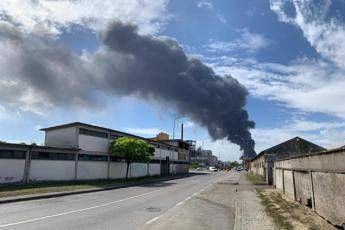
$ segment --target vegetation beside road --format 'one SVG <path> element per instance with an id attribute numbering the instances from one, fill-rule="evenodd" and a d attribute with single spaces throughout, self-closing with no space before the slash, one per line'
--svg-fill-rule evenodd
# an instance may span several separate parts
<path id="1" fill-rule="evenodd" d="M 133 185 L 142 183 L 146 183 L 157 182 L 170 179 L 170 178 L 174 178 L 177 176 L 168 176 L 164 177 L 160 176 L 149 176 L 151 177 L 130 178 L 127 180 L 123 179 L 105 180 L 94 180 L 82 181 L 60 182 L 41 182 L 23 185 L 21 184 L 6 184 L 0 185 L 0 198 L 19 196 L 26 195 L 31 195 L 44 194 L 56 192 L 67 192 L 88 189 L 119 187 L 129 185 Z"/>
<path id="2" fill-rule="evenodd" d="M 320 217 L 315 214 L 308 208 L 293 201 L 286 200 L 282 196 L 278 191 L 270 189 L 265 190 L 257 190 L 258 194 L 265 209 L 266 214 L 272 218 L 274 222 L 278 229 L 327 229 L 331 230 L 336 228 L 328 223 Z"/>
<path id="3" fill-rule="evenodd" d="M 110 148 L 112 155 L 124 158 L 126 161 L 126 180 L 128 179 L 128 175 L 130 164 L 133 162 L 141 162 L 148 163 L 150 160 L 154 155 L 155 148 L 154 147 L 143 140 L 134 138 L 126 137 L 121 137 L 111 142 Z"/>
<path id="4" fill-rule="evenodd" d="M 266 183 L 265 178 L 261 176 L 255 174 L 250 172 L 246 174 L 247 181 L 248 179 L 252 184 L 257 185 L 265 185 Z"/>

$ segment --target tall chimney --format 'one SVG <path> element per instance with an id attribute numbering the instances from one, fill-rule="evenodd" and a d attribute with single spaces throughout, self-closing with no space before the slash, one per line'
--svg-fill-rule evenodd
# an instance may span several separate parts
<path id="1" fill-rule="evenodd" d="M 181 125 L 181 140 L 183 140 L 183 122 Z"/>

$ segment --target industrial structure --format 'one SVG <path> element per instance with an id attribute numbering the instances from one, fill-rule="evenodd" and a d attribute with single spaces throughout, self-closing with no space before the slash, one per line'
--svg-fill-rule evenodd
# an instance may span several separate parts
<path id="1" fill-rule="evenodd" d="M 194 151 L 191 155 L 190 160 L 191 163 L 196 163 L 201 167 L 218 166 L 218 159 L 217 157 L 213 155 L 212 150 L 205 150 L 200 147 Z"/>
<path id="2" fill-rule="evenodd" d="M 154 155 L 149 164 L 137 162 L 131 164 L 130 173 L 130 177 L 135 177 L 151 175 L 165 175 L 183 173 L 187 173 L 189 166 L 189 144 L 181 140 L 154 140 L 111 129 L 79 122 L 72 123 L 41 129 L 45 134 L 44 146 L 18 144 L 0 143 L 0 183 L 15 182 L 22 182 L 27 183 L 31 181 L 66 180 L 107 179 L 124 177 L 125 163 L 123 159 L 111 155 L 109 149 L 110 142 L 120 137 L 129 137 L 141 139 L 146 141 L 155 147 Z"/>

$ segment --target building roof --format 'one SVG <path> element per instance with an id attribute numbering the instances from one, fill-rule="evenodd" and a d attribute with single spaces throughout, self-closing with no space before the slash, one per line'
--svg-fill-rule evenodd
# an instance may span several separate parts
<path id="1" fill-rule="evenodd" d="M 284 145 L 290 142 L 294 142 L 300 140 L 301 140 L 306 143 L 308 143 L 319 148 L 321 152 L 322 151 L 326 150 L 326 149 L 320 146 L 315 144 L 300 137 L 297 136 L 293 138 L 276 145 L 262 151 L 257 155 L 253 158 L 250 160 L 252 161 L 263 155 L 267 152 L 271 151 L 275 149 L 278 149 Z"/>
<path id="2" fill-rule="evenodd" d="M 69 123 L 55 126 L 39 129 L 42 131 L 47 131 L 56 130 L 64 128 L 74 127 L 78 126 L 91 128 L 96 129 L 101 129 L 108 132 L 112 132 L 117 133 L 124 136 L 127 136 L 139 139 L 142 139 L 153 143 L 162 144 L 168 146 L 175 147 L 177 147 L 160 141 L 156 141 L 149 138 L 146 138 L 132 134 L 117 130 L 107 128 L 95 125 L 79 122 L 71 122 L 73 123 Z"/>

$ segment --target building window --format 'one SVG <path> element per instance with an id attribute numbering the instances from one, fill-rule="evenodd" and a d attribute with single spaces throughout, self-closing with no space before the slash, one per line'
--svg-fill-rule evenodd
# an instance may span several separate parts
<path id="1" fill-rule="evenodd" d="M 108 160 L 107 156 L 101 155 L 93 155 L 83 154 L 79 154 L 78 157 L 79 160 L 84 161 L 108 161 Z"/>
<path id="2" fill-rule="evenodd" d="M 91 136 L 104 138 L 108 138 L 108 134 L 103 132 L 95 131 L 82 128 L 79 129 L 79 134 L 81 134 Z"/>
<path id="3" fill-rule="evenodd" d="M 123 158 L 115 156 L 110 156 L 110 161 L 115 162 L 120 162 L 125 161 Z"/>
<path id="4" fill-rule="evenodd" d="M 26 151 L 12 150 L 0 150 L 0 159 L 25 159 L 25 157 Z"/>
<path id="5" fill-rule="evenodd" d="M 48 152 L 40 152 L 34 151 L 33 153 L 32 151 L 31 159 L 36 160 L 64 160 L 71 161 L 75 160 L 75 154 L 66 153 Z"/>

